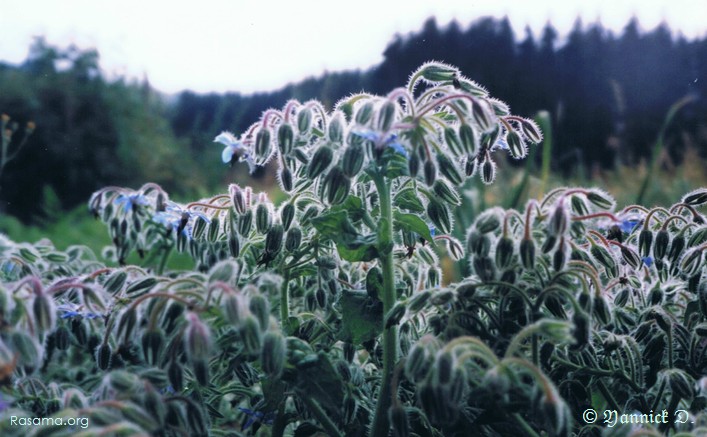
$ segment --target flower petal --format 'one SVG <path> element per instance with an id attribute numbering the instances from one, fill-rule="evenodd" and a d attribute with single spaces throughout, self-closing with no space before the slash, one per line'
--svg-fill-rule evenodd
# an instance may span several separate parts
<path id="1" fill-rule="evenodd" d="M 237 139 L 232 133 L 225 131 L 224 131 L 215 138 L 214 141 L 222 144 L 226 146 L 230 146 L 234 147 L 238 145 L 239 143 Z"/>
<path id="2" fill-rule="evenodd" d="M 222 152 L 222 161 L 225 163 L 230 163 L 235 152 L 235 147 L 230 145 L 227 145 Z"/>

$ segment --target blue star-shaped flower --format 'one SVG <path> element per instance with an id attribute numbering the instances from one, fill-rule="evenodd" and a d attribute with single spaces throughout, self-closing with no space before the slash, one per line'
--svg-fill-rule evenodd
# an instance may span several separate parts
<path id="1" fill-rule="evenodd" d="M 250 153 L 249 149 L 232 134 L 229 132 L 224 131 L 213 140 L 226 146 L 222 152 L 222 161 L 225 163 L 231 163 L 235 157 L 241 162 L 246 162 L 249 167 L 249 171 L 252 175 L 256 167 L 256 165 Z"/>
<path id="2" fill-rule="evenodd" d="M 365 130 L 363 131 L 352 131 L 353 134 L 370 141 L 374 142 L 377 149 L 382 149 L 386 147 L 392 148 L 395 152 L 408 158 L 409 154 L 406 148 L 401 143 L 397 142 L 397 134 L 389 134 L 387 137 L 378 132 L 370 130 Z"/>
<path id="3" fill-rule="evenodd" d="M 642 260 L 644 265 L 649 268 L 651 267 L 654 261 L 654 260 L 652 257 L 648 256 L 647 257 L 643 257 Z"/>
<path id="4" fill-rule="evenodd" d="M 123 207 L 123 212 L 126 213 L 140 206 L 147 205 L 149 202 L 147 198 L 142 194 L 137 193 L 128 195 L 122 194 L 119 195 L 114 202 L 116 204 Z"/>
<path id="5" fill-rule="evenodd" d="M 189 239 L 191 238 L 192 220 L 195 217 L 200 217 L 208 223 L 211 221 L 201 212 L 188 210 L 176 203 L 169 201 L 166 206 L 165 211 L 156 213 L 153 217 L 154 221 L 164 226 L 169 230 L 176 229 L 178 234 L 183 234 Z"/>
<path id="6" fill-rule="evenodd" d="M 636 219 L 625 219 L 620 222 L 619 226 L 623 233 L 631 233 L 635 227 L 639 225 L 640 224 L 640 220 Z"/>
<path id="7" fill-rule="evenodd" d="M 72 303 L 66 303 L 58 306 L 57 309 L 62 313 L 60 318 L 64 319 L 68 319 L 76 317 L 83 317 L 89 319 L 93 319 L 101 317 L 101 315 L 97 314 L 84 310 L 82 306 Z"/>

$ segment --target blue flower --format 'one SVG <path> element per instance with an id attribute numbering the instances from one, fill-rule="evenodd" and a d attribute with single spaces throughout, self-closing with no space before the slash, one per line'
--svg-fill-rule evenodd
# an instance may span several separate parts
<path id="1" fill-rule="evenodd" d="M 353 134 L 370 141 L 374 142 L 377 149 L 382 149 L 386 147 L 392 148 L 395 152 L 408 158 L 409 154 L 405 147 L 400 143 L 396 141 L 398 137 L 396 134 L 390 134 L 386 137 L 382 134 L 378 132 L 369 130 L 363 131 L 352 131 Z"/>
<path id="2" fill-rule="evenodd" d="M 225 147 L 222 152 L 222 161 L 225 163 L 231 163 L 234 158 L 238 158 L 240 162 L 246 162 L 249 167 L 249 171 L 252 175 L 256 167 L 256 165 L 249 151 L 248 147 L 238 140 L 237 140 L 235 136 L 229 132 L 224 131 L 215 138 L 214 142 L 222 143 Z"/>
<path id="3" fill-rule="evenodd" d="M 491 148 L 490 151 L 496 150 L 497 149 L 510 150 L 508 145 L 504 138 L 499 138 L 494 144 Z"/>
<path id="4" fill-rule="evenodd" d="M 210 220 L 201 212 L 188 210 L 176 203 L 169 201 L 166 206 L 165 211 L 156 213 L 153 217 L 154 221 L 164 226 L 169 230 L 176 229 L 178 234 L 183 234 L 189 239 L 191 239 L 192 222 L 194 217 L 200 217 L 210 224 Z"/>
<path id="5" fill-rule="evenodd" d="M 76 317 L 83 317 L 89 319 L 93 319 L 101 317 L 101 315 L 90 312 L 83 309 L 83 307 L 73 303 L 65 303 L 67 304 L 62 304 L 57 307 L 58 310 L 64 313 L 59 317 L 63 319 L 68 319 Z"/>
<path id="6" fill-rule="evenodd" d="M 149 202 L 147 198 L 142 194 L 137 193 L 129 195 L 120 194 L 113 203 L 123 207 L 124 214 L 132 210 L 140 206 L 147 205 Z"/>
<path id="7" fill-rule="evenodd" d="M 435 235 L 435 227 L 433 225 L 429 225 L 430 236 L 431 235 L 434 239 Z"/>
<path id="8" fill-rule="evenodd" d="M 640 224 L 640 220 L 636 219 L 623 219 L 619 225 L 619 226 L 622 232 L 627 233 L 631 233 L 635 227 L 639 225 Z"/>
<path id="9" fill-rule="evenodd" d="M 253 411 L 249 409 L 245 408 L 239 407 L 239 410 L 245 413 L 249 417 L 245 424 L 242 427 L 242 431 L 246 430 L 249 427 L 256 422 L 260 422 L 266 425 L 271 425 L 274 420 L 274 412 L 264 413 L 260 411 Z"/>
<path id="10" fill-rule="evenodd" d="M 651 267 L 654 261 L 652 257 L 648 256 L 647 257 L 643 257 L 642 260 L 644 265 L 649 268 Z"/>

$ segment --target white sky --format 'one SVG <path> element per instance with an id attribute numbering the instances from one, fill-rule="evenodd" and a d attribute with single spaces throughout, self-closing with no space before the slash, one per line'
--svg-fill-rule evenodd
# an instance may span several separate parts
<path id="1" fill-rule="evenodd" d="M 101 54 L 101 65 L 109 75 L 147 76 L 154 87 L 168 93 L 189 89 L 200 92 L 217 91 L 251 92 L 275 89 L 308 76 L 319 75 L 326 70 L 365 69 L 382 61 L 382 52 L 397 32 L 402 35 L 420 30 L 425 19 L 434 14 L 440 27 L 456 19 L 463 28 L 481 16 L 509 17 L 518 38 L 524 37 L 524 27 L 528 24 L 537 36 L 548 20 L 563 34 L 570 31 L 578 14 L 585 25 L 599 21 L 618 35 L 633 14 L 637 16 L 643 30 L 651 30 L 665 19 L 671 29 L 691 38 L 707 35 L 707 0 L 601 0 L 597 1 L 565 0 L 468 0 L 406 1 L 366 0 L 330 1 L 296 0 L 276 1 L 214 0 L 182 1 L 130 0 L 112 1 L 90 0 L 0 0 L 0 60 L 16 64 L 24 60 L 33 36 L 45 35 L 50 44 L 64 47 L 73 42 L 82 48 L 95 47 Z"/>

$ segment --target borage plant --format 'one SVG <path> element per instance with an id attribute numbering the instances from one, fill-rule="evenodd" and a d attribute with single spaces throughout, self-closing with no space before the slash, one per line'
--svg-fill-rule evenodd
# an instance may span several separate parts
<path id="1" fill-rule="evenodd" d="M 204 272 L 221 260 L 237 259 L 240 282 L 229 285 L 229 292 L 242 296 L 238 289 L 268 278 L 279 287 L 279 298 L 270 305 L 281 317 L 276 327 L 288 338 L 288 352 L 304 349 L 302 360 L 296 354 L 288 359 L 285 374 L 278 379 L 278 394 L 264 393 L 268 408 L 280 411 L 274 423 L 304 418 L 287 414 L 287 398 L 305 407 L 330 434 L 341 428 L 348 434 L 364 432 L 362 424 L 369 424 L 374 435 L 388 435 L 390 406 L 398 398 L 393 391 L 395 366 L 424 327 L 405 322 L 402 334 L 398 329 L 408 306 L 416 307 L 440 287 L 441 275 L 434 246 L 441 241 L 456 260 L 463 256 L 462 244 L 450 235 L 454 226 L 450 209 L 461 203 L 457 187 L 477 172 L 486 184 L 495 178 L 494 152 L 503 148 L 518 160 L 527 154 L 527 144 L 541 141 L 541 133 L 533 121 L 511 115 L 508 107 L 452 67 L 429 62 L 412 75 L 406 88 L 395 89 L 386 97 L 358 94 L 339 102 L 330 114 L 319 102 L 287 102 L 282 110 L 269 110 L 239 137 L 223 132 L 215 140 L 223 145 L 223 162 L 246 162 L 251 169 L 276 160 L 279 185 L 288 197 L 279 207 L 274 206 L 265 194 L 254 195 L 249 187 L 229 186 L 229 194 L 184 205 L 173 204 L 159 188 L 151 185 L 135 192 L 113 188 L 102 189 L 91 200 L 91 209 L 109 223 L 119 261 L 132 249 L 166 255 L 173 246 L 190 253 Z M 315 394 L 309 374 L 323 378 L 331 361 L 341 370 L 354 365 L 368 383 L 341 386 L 341 392 Z M 350 370 L 343 370 L 341 383 L 348 382 Z M 236 353 L 231 360 L 244 360 Z"/>
<path id="2" fill-rule="evenodd" d="M 225 163 L 246 162 L 251 170 L 274 161 L 286 200 L 275 206 L 265 194 L 231 184 L 228 193 L 188 204 L 175 203 L 158 185 L 148 184 L 135 191 L 111 186 L 96 193 L 88 203 L 92 212 L 107 223 L 114 246 L 105 252 L 122 266 L 106 269 L 80 247 L 61 252 L 43 243 L 32 245 L 0 241 L 3 302 L 0 315 L 11 327 L 2 332 L 0 362 L 14 415 L 87 416 L 95 432 L 179 434 L 352 435 L 596 435 L 605 424 L 582 421 L 583 409 L 645 412 L 662 408 L 689 411 L 697 424 L 681 423 L 673 416 L 662 430 L 698 428 L 705 401 L 705 354 L 704 219 L 695 208 L 707 202 L 705 190 L 694 191 L 669 210 L 632 206 L 616 213 L 612 198 L 595 189 L 558 189 L 539 201 L 530 201 L 522 213 L 493 208 L 478 215 L 463 244 L 452 237 L 452 209 L 460 203 L 459 185 L 475 174 L 491 184 L 496 172 L 493 154 L 502 148 L 516 158 L 526 156 L 526 144 L 542 140 L 534 122 L 511 115 L 507 107 L 450 66 L 429 62 L 413 74 L 407 86 L 382 97 L 362 94 L 343 99 L 329 114 L 319 102 L 287 102 L 282 110 L 269 110 L 239 138 L 227 132 L 217 136 Z M 454 260 L 468 256 L 473 275 L 458 284 L 444 285 L 437 251 L 443 247 Z M 195 261 L 197 271 L 165 271 L 170 252 L 187 252 Z M 145 258 L 147 269 L 124 264 L 132 251 Z M 46 430 L 71 435 L 71 430 L 54 427 Z"/>

